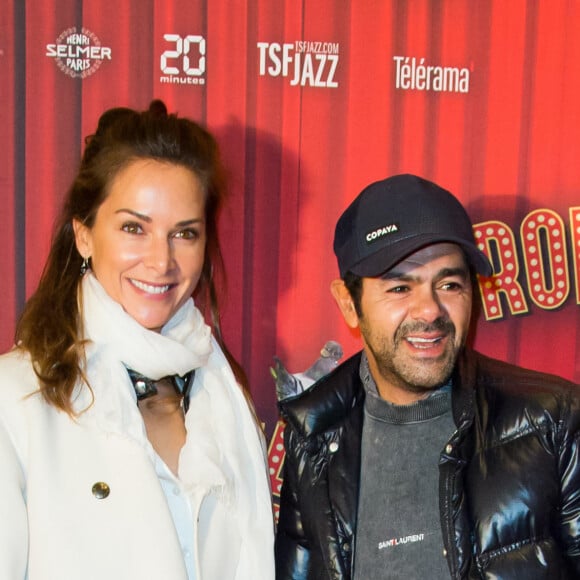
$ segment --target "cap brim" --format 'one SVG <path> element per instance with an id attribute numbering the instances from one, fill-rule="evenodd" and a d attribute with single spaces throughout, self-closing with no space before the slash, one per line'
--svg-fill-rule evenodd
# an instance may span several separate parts
<path id="1" fill-rule="evenodd" d="M 421 235 L 399 240 L 394 244 L 378 250 L 348 269 L 354 274 L 363 277 L 375 277 L 383 274 L 410 255 L 422 248 L 432 244 L 448 242 L 457 244 L 463 249 L 469 263 L 478 274 L 489 278 L 493 273 L 493 267 L 486 255 L 478 249 L 475 245 L 467 243 L 464 239 L 454 238 L 453 236 L 437 237 Z"/>

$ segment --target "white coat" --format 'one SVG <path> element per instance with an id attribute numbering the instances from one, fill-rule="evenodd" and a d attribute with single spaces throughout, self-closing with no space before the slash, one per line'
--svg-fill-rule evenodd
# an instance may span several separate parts
<path id="1" fill-rule="evenodd" d="M 151 459 L 152 449 L 147 439 L 133 393 L 126 393 L 112 404 L 98 402 L 76 420 L 48 405 L 36 391 L 37 382 L 27 356 L 12 352 L 0 357 L 0 580 L 187 580 L 183 555 L 168 507 Z M 262 576 L 247 577 L 247 573 L 237 569 L 240 555 L 254 541 L 259 541 L 269 570 L 272 531 L 248 529 L 245 538 L 232 526 L 227 507 L 211 489 L 199 488 L 189 493 L 197 522 L 194 555 L 199 580 L 262 580 Z M 109 488 L 109 496 L 99 499 L 98 489 L 104 482 Z M 267 571 L 264 580 L 272 578 Z"/>

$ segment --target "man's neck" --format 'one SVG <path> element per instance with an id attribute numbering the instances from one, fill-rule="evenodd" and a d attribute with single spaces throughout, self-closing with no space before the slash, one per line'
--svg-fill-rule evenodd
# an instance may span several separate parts
<path id="1" fill-rule="evenodd" d="M 383 399 L 388 402 L 395 405 L 409 405 L 428 398 L 431 394 L 437 391 L 440 387 L 427 388 L 423 390 L 415 391 L 409 386 L 403 383 L 397 384 L 387 380 L 380 374 L 375 366 L 365 352 L 366 362 L 368 366 L 368 371 L 376 387 L 378 395 Z"/>

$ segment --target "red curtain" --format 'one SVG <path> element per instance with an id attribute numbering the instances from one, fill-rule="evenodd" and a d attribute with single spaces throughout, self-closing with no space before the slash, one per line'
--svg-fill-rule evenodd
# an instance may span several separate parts
<path id="1" fill-rule="evenodd" d="M 450 189 L 465 203 L 490 250 L 497 253 L 512 234 L 512 258 L 501 253 L 501 285 L 482 289 L 485 307 L 497 306 L 493 316 L 484 308 L 474 343 L 484 353 L 580 381 L 578 326 L 579 225 L 574 208 L 580 207 L 580 112 L 580 77 L 575 73 L 580 56 L 580 3 L 568 0 L 550 2 L 439 0 L 338 2 L 328 1 L 130 0 L 114 5 L 104 0 L 49 0 L 34 3 L 0 0 L 0 124 L 4 149 L 0 157 L 0 293 L 0 348 L 11 346 L 17 313 L 37 282 L 49 247 L 52 223 L 78 163 L 85 136 L 92 131 L 102 110 L 116 105 L 146 108 L 151 98 L 163 98 L 170 109 L 206 124 L 218 137 L 230 175 L 231 198 L 220 225 L 228 277 L 227 293 L 223 296 L 223 323 L 227 341 L 248 372 L 259 414 L 271 429 L 276 419 L 275 396 L 269 369 L 276 354 L 293 373 L 307 368 L 329 338 L 341 342 L 348 356 L 361 346 L 359 340 L 345 327 L 327 289 L 337 271 L 332 249 L 333 226 L 344 207 L 368 182 L 401 172 L 418 173 Z M 84 78 L 70 73 L 76 63 L 51 55 L 72 33 L 83 34 L 97 50 Z M 565 283 L 557 308 L 542 300 L 542 296 L 555 294 L 555 281 Z M 445 86 L 435 80 L 445 67 L 453 77 Z M 533 264 L 534 232 L 539 242 L 540 266 Z M 535 216 L 560 218 L 553 227 L 535 221 Z M 549 243 L 559 227 L 562 243 Z M 518 268 L 513 277 L 507 266 Z"/>

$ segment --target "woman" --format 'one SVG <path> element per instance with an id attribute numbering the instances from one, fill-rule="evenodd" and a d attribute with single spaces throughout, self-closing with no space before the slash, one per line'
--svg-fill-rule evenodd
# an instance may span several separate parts
<path id="1" fill-rule="evenodd" d="M 16 348 L 0 358 L 0 578 L 40 580 L 135 579 L 212 580 L 273 578 L 273 524 L 263 439 L 250 407 L 232 369 L 242 376 L 220 340 L 213 274 L 220 261 L 215 218 L 223 198 L 222 173 L 216 144 L 212 136 L 192 121 L 169 114 L 158 100 L 144 113 L 117 108 L 103 113 L 95 134 L 89 138 L 78 174 L 70 189 L 39 287 L 26 306 L 16 331 Z M 214 323 L 215 339 L 192 300 L 194 291 L 198 300 L 207 299 Z"/>

